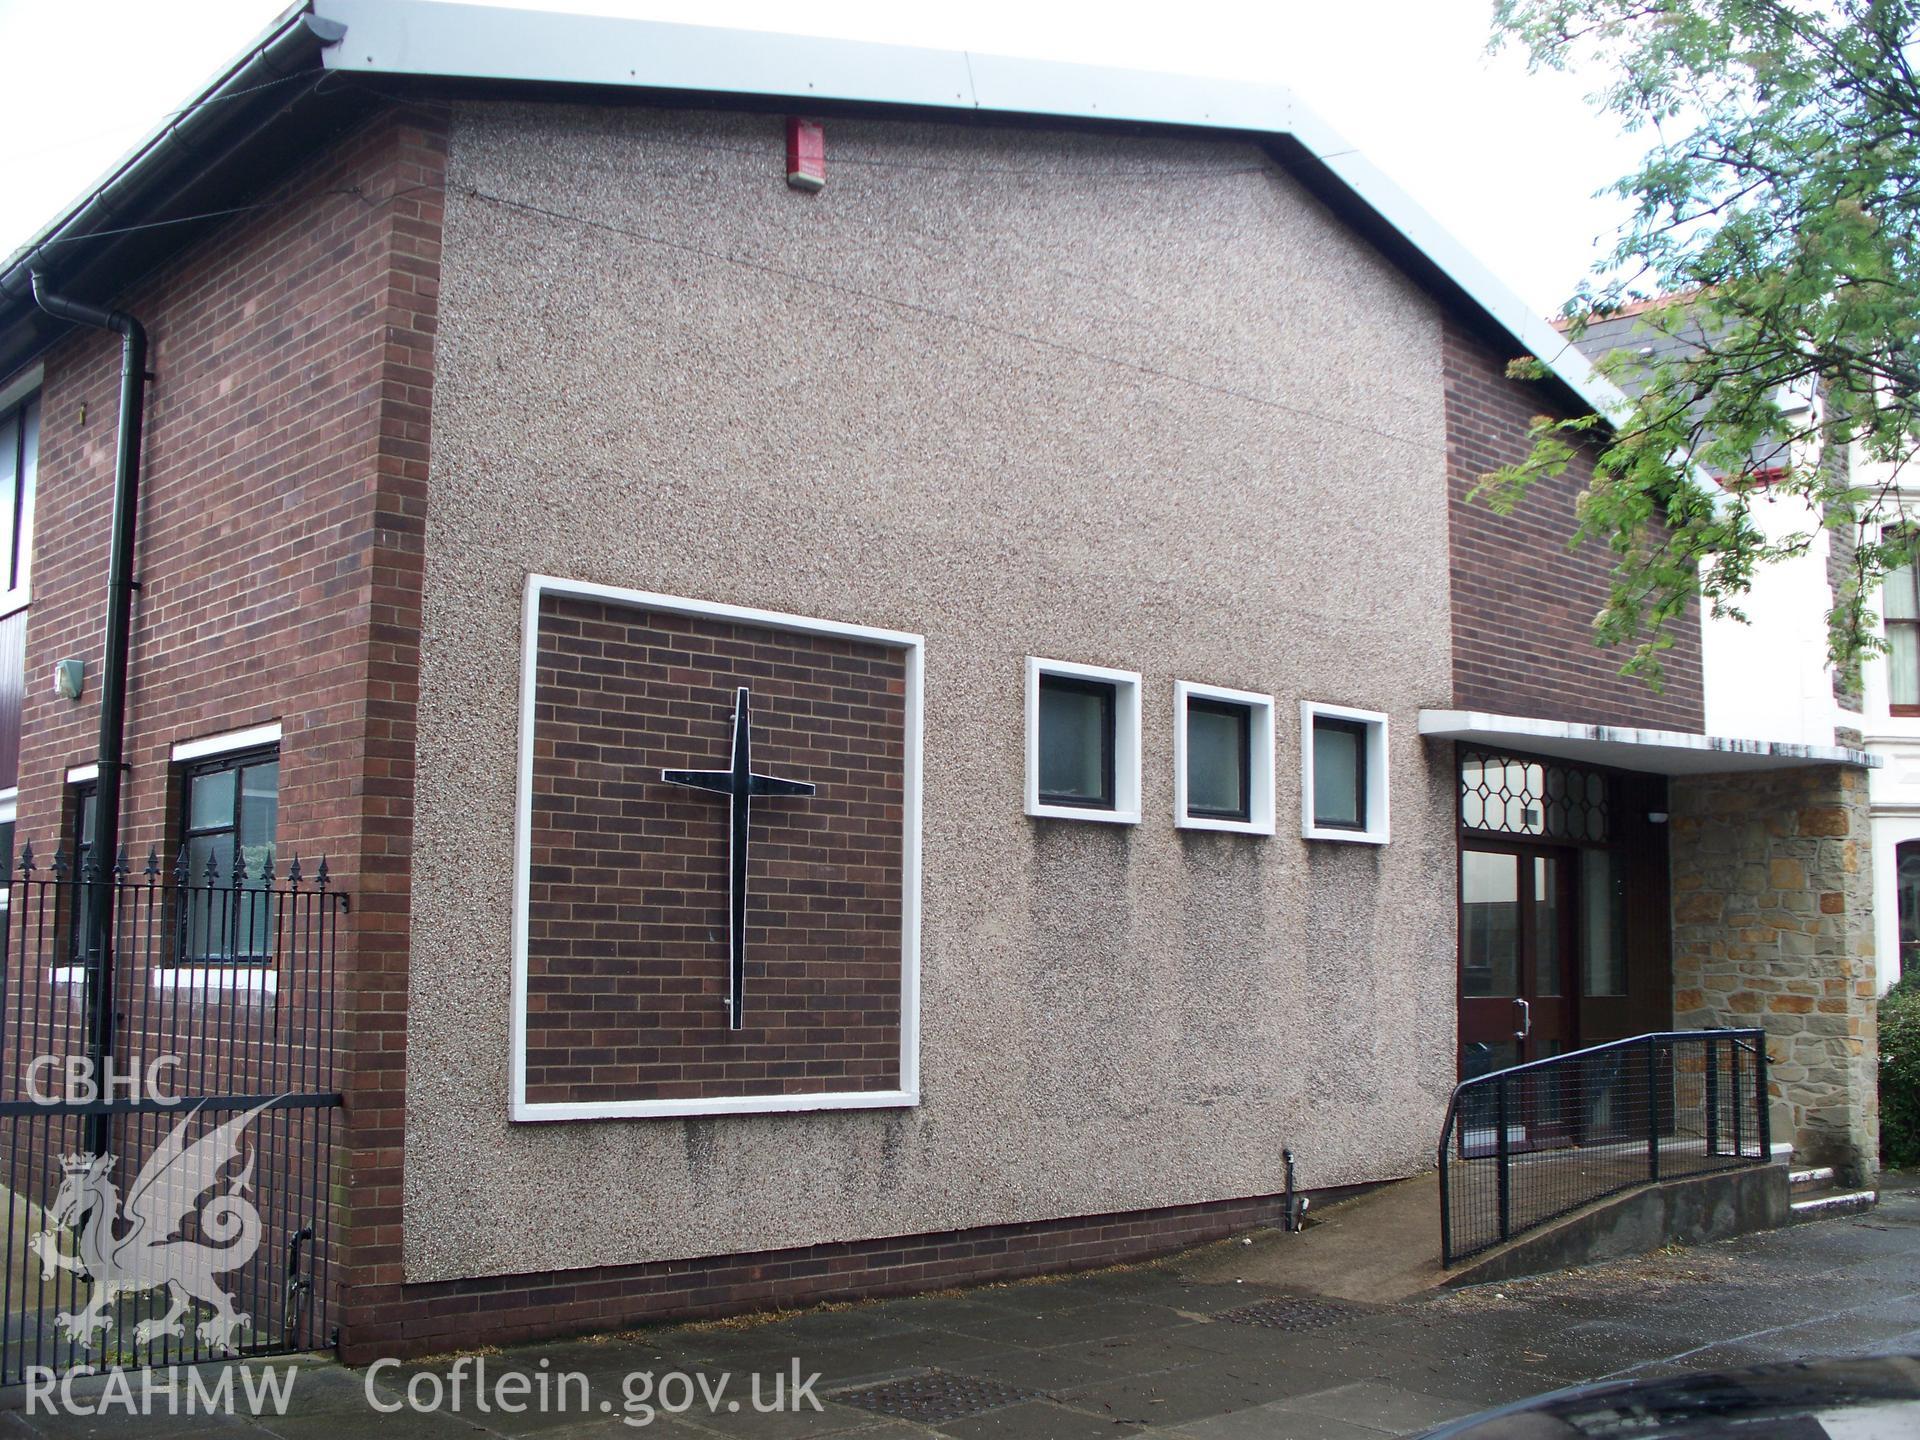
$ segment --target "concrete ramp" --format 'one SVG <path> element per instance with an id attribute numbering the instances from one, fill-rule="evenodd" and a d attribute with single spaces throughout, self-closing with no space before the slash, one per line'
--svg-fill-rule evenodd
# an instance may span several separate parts
<path id="1" fill-rule="evenodd" d="M 1173 1257 L 1164 1264 L 1174 1273 L 1206 1283 L 1244 1283 L 1384 1305 L 1441 1287 L 1478 1284 L 1549 1272 L 1648 1252 L 1671 1244 L 1690 1245 L 1783 1225 L 1790 1221 L 1788 1168 L 1774 1163 L 1650 1183 L 1592 1203 L 1445 1270 L 1439 1265 L 1438 1182 L 1435 1172 L 1397 1182 L 1310 1213 L 1310 1223 L 1299 1235 L 1268 1229 Z"/>
<path id="2" fill-rule="evenodd" d="M 1270 1229 L 1199 1249 L 1166 1262 L 1168 1269 L 1197 1281 L 1226 1284 L 1235 1281 L 1371 1303 L 1393 1303 L 1445 1284 L 1448 1276 L 1439 1266 L 1438 1177 L 1431 1173 L 1384 1186 L 1310 1213 L 1308 1226 L 1296 1235 Z"/>

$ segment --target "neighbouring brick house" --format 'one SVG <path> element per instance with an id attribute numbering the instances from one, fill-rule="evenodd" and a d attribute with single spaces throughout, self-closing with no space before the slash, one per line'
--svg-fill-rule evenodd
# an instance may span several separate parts
<path id="1" fill-rule="evenodd" d="M 1565 551 L 1579 467 L 1509 518 L 1465 498 L 1542 409 L 1603 406 L 1611 393 L 1571 354 L 1540 384 L 1506 379 L 1504 362 L 1553 336 L 1283 92 L 692 28 L 426 4 L 324 0 L 265 39 L 162 135 L 0 277 L 0 412 L 34 423 L 31 576 L 0 636 L 19 662 L 17 834 L 44 847 L 83 841 L 98 692 L 54 693 L 59 661 L 99 662 L 115 452 L 116 343 L 36 309 L 28 277 L 139 317 L 152 337 L 121 841 L 203 859 L 324 854 L 352 904 L 332 989 L 343 1102 L 325 1283 L 343 1351 L 353 1358 L 1125 1259 L 1276 1218 L 1287 1147 L 1311 1190 L 1363 1185 L 1425 1168 L 1455 1080 L 1517 1059 L 1690 1022 L 1763 1023 L 1782 1040 L 1779 1112 L 1797 1142 L 1872 1169 L 1871 1008 L 1846 984 L 1865 930 L 1864 890 L 1846 864 L 1862 757 L 1842 748 L 1723 743 L 1703 733 L 1698 638 L 1682 636 L 1656 696 L 1588 643 L 1605 558 Z M 261 997 L 251 969 L 162 954 L 210 1027 Z"/>

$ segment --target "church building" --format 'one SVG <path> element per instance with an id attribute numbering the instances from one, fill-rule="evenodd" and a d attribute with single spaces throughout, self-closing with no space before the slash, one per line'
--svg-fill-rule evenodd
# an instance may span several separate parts
<path id="1" fill-rule="evenodd" d="M 328 1137 L 316 1182 L 283 1221 L 312 1285 L 301 1339 L 358 1359 L 953 1284 L 1143 1257 L 1278 1220 L 1286 1187 L 1336 1192 L 1426 1171 L 1461 1078 L 1629 1035 L 1728 1025 L 1767 1030 L 1776 1136 L 1860 1173 L 1877 1164 L 1865 754 L 1850 747 L 1707 734 L 1698 615 L 1684 618 L 1656 692 L 1591 643 L 1609 557 L 1568 545 L 1584 464 L 1502 517 L 1467 495 L 1478 475 L 1523 453 L 1532 416 L 1604 409 L 1615 396 L 1584 359 L 1286 91 L 1022 60 L 417 0 L 312 0 L 253 47 L 0 273 L 0 478 L 12 476 L 9 607 L 0 622 L 0 764 L 18 847 L 104 865 L 120 846 L 211 894 L 280 893 L 293 856 L 343 898 L 328 967 L 294 978 L 287 902 L 235 898 L 215 923 L 187 905 L 113 948 L 122 1041 L 139 1055 L 165 1048 L 161 1017 L 213 1046 L 313 1026 L 320 1080 L 245 1074 L 231 1095 L 297 1090 Z M 148 340 L 125 630 L 112 604 L 126 325 Z M 45 1017 L 89 960 L 81 912 L 14 947 L 8 1004 Z M 117 835 L 101 831 L 101 704 L 126 668 Z M 1509 379 L 1507 362 L 1531 353 L 1551 378 Z"/>

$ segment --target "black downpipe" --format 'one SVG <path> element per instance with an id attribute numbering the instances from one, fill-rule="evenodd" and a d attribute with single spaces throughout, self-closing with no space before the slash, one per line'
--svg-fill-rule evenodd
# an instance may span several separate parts
<path id="1" fill-rule="evenodd" d="M 105 640 L 101 680 L 95 834 L 91 875 L 76 876 L 84 891 L 82 955 L 89 958 L 89 1043 L 95 1078 L 105 1094 L 106 1067 L 114 1052 L 113 876 L 119 845 L 125 735 L 128 660 L 134 583 L 133 572 L 146 372 L 147 333 L 139 321 L 123 311 L 108 310 L 50 293 L 43 275 L 35 271 L 31 280 L 34 299 L 41 309 L 57 319 L 118 333 L 122 339 L 122 365 Z M 108 1114 L 88 1117 L 88 1148 L 101 1155 L 110 1147 Z"/>

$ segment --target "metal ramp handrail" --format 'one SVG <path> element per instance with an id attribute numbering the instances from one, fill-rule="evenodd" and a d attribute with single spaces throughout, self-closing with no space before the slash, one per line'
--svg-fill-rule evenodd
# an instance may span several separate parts
<path id="1" fill-rule="evenodd" d="M 1448 1266 L 1614 1193 L 1664 1178 L 1766 1162 L 1771 1150 L 1765 1032 L 1759 1028 L 1650 1032 L 1516 1065 L 1462 1081 L 1452 1091 L 1438 1141 L 1442 1266 Z"/>

